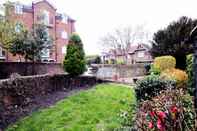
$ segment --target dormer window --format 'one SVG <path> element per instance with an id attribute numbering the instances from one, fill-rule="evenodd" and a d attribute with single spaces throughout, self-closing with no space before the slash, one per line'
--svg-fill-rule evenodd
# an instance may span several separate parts
<path id="1" fill-rule="evenodd" d="M 18 14 L 22 14 L 23 12 L 23 5 L 17 4 L 15 6 L 15 13 Z"/>

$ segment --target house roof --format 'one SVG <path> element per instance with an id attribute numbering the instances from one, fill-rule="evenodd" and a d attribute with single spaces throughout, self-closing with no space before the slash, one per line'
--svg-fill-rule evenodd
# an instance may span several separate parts
<path id="1" fill-rule="evenodd" d="M 36 0 L 32 2 L 34 3 L 32 4 L 38 4 L 42 2 L 45 2 L 46 3 L 55 10 L 56 10 L 55 6 L 53 4 L 47 0 Z"/>
<path id="2" fill-rule="evenodd" d="M 130 54 L 135 53 L 135 51 L 147 49 L 148 50 L 150 50 L 150 46 L 146 44 L 140 43 L 141 44 L 134 45 L 129 48 L 129 52 Z"/>

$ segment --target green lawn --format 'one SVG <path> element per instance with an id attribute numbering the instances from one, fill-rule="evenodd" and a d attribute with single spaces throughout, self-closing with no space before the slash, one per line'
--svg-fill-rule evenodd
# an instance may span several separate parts
<path id="1" fill-rule="evenodd" d="M 130 108 L 130 104 L 135 103 L 135 97 L 133 89 L 129 88 L 125 85 L 115 84 L 100 84 L 93 88 L 88 90 L 79 92 L 59 102 L 51 108 L 41 110 L 41 111 L 33 113 L 32 115 L 21 120 L 13 125 L 6 130 L 9 131 L 101 131 L 101 130 L 105 131 L 109 131 L 114 129 L 120 127 L 123 120 L 120 116 L 120 111 L 126 111 Z"/>

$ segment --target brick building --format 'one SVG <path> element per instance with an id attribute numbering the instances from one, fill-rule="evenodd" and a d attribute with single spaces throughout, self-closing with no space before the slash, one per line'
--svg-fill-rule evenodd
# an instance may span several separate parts
<path id="1" fill-rule="evenodd" d="M 52 49 L 44 51 L 44 55 L 42 55 L 42 60 L 45 61 L 53 62 L 62 63 L 63 60 L 66 52 L 66 46 L 68 43 L 68 39 L 71 34 L 71 33 L 75 32 L 75 28 L 74 26 L 75 20 L 63 13 L 57 13 L 56 8 L 50 3 L 46 0 L 41 0 L 34 2 L 30 5 L 29 6 L 18 3 L 17 2 L 13 3 L 10 9 L 11 12 L 9 16 L 5 16 L 11 21 L 14 22 L 16 31 L 19 29 L 21 24 L 26 28 L 31 31 L 33 25 L 36 24 L 43 24 L 47 26 L 47 31 L 49 35 L 53 40 L 53 45 L 54 45 Z M 4 61 L 15 62 L 19 61 L 19 56 L 13 56 L 11 53 L 3 51 L 4 50 L 0 49 L 0 61 Z"/>
<path id="2" fill-rule="evenodd" d="M 141 44 L 132 45 L 127 52 L 120 49 L 114 50 L 110 50 L 109 52 L 105 53 L 102 54 L 102 58 L 103 62 L 109 61 L 107 62 L 111 64 L 115 62 L 116 63 L 128 64 L 145 63 L 151 63 L 153 60 L 153 58 L 150 52 L 151 47 L 149 45 L 140 43 Z"/>

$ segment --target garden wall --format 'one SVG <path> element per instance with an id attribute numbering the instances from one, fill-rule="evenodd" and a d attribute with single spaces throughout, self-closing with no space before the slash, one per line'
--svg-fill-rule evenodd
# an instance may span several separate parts
<path id="1" fill-rule="evenodd" d="M 58 91 L 67 92 L 74 89 L 90 87 L 94 85 L 98 82 L 99 82 L 96 78 L 96 77 L 85 76 L 75 77 L 71 77 L 67 75 L 63 74 L 60 74 L 56 75 L 44 75 L 30 76 L 26 76 L 15 78 L 0 80 L 0 130 L 4 128 L 9 124 L 14 122 L 19 118 L 28 114 L 40 108 L 40 105 L 38 104 L 39 100 L 38 98 L 42 98 L 42 97 L 53 93 Z"/>
<path id="2" fill-rule="evenodd" d="M 44 74 L 48 73 L 51 74 L 60 73 L 64 73 L 64 71 L 61 64 L 59 63 L 35 63 L 35 65 L 33 68 L 33 64 L 29 62 L 0 62 L 0 79 L 8 78 L 12 73 L 17 73 L 23 76 L 33 75 L 32 74 L 34 70 L 34 74 Z"/>
<path id="3" fill-rule="evenodd" d="M 113 78 L 115 75 L 119 77 L 120 78 L 130 78 L 135 77 L 144 76 L 147 72 L 145 68 L 145 64 L 140 64 L 124 65 L 109 65 L 105 64 L 107 65 L 93 65 L 93 67 L 98 67 L 98 72 L 97 70 L 96 76 L 100 78 L 109 79 Z"/>

